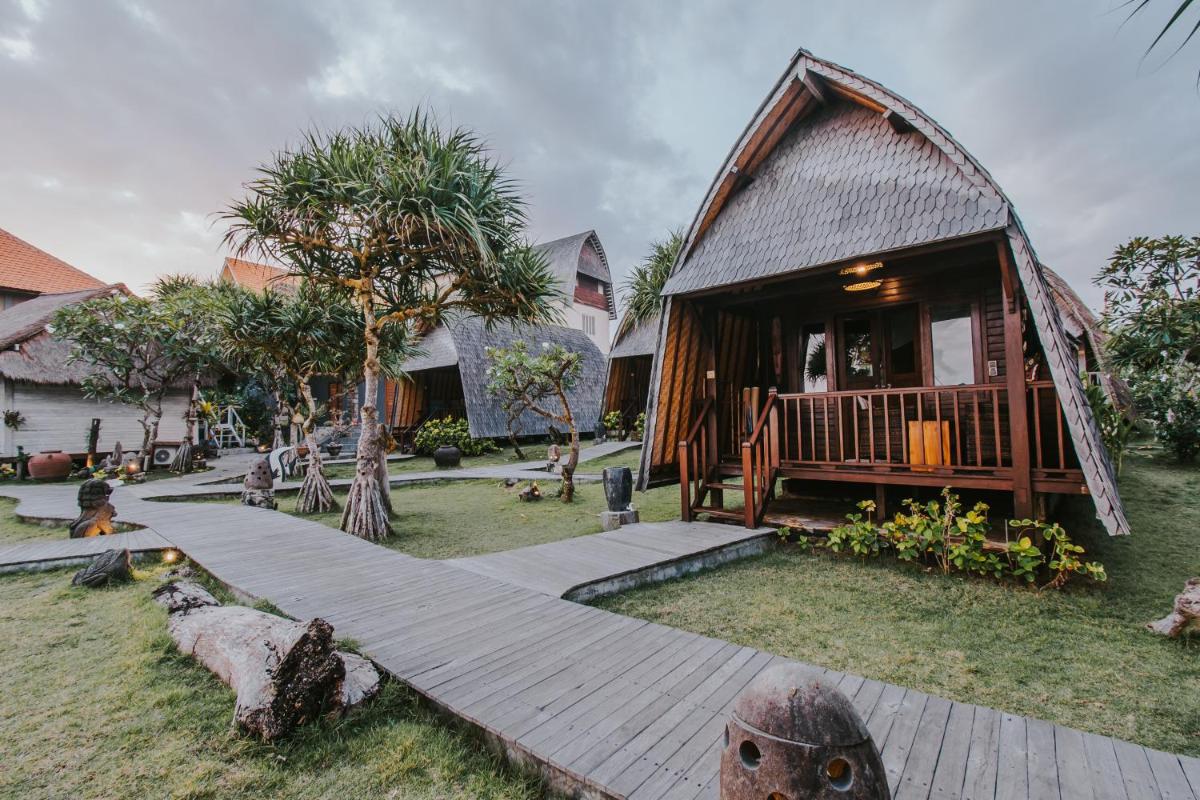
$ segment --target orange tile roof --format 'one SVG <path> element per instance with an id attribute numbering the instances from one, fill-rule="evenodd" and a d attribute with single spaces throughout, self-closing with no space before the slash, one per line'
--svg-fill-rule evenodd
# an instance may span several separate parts
<path id="1" fill-rule="evenodd" d="M 244 288 L 256 291 L 262 291 L 269 287 L 279 289 L 285 286 L 295 286 L 299 279 L 288 274 L 286 270 L 268 265 L 226 256 L 221 278 Z"/>
<path id="2" fill-rule="evenodd" d="M 105 283 L 32 245 L 0 228 L 0 288 L 36 293 L 58 293 L 103 287 Z"/>

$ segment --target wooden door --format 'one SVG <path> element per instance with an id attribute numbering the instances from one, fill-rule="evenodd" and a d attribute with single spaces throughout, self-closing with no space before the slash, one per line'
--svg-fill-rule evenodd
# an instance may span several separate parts
<path id="1" fill-rule="evenodd" d="M 919 308 L 916 303 L 888 308 L 844 315 L 838 319 L 838 357 L 839 389 L 847 390 L 920 386 L 922 379 L 922 364 Z"/>

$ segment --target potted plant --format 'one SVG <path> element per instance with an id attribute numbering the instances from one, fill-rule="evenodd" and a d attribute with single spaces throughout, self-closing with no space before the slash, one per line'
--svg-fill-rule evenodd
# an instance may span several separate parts
<path id="1" fill-rule="evenodd" d="M 339 457 L 344 446 L 340 443 L 335 441 L 331 441 L 325 444 L 325 450 L 331 458 L 335 458 Z"/>

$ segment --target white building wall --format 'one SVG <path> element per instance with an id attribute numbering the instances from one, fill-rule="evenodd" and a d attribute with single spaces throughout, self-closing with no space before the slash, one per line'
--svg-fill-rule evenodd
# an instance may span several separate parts
<path id="1" fill-rule="evenodd" d="M 610 320 L 606 311 L 576 302 L 570 302 L 563 305 L 564 326 L 570 328 L 584 331 L 606 357 L 611 347 L 610 326 Z M 585 317 L 591 318 L 591 322 L 585 328 Z"/>
<path id="2" fill-rule="evenodd" d="M 16 409 L 25 417 L 25 423 L 16 432 L 5 426 L 0 442 L 0 455 L 15 456 L 17 446 L 22 446 L 28 454 L 47 450 L 59 450 L 75 453 L 85 452 L 91 419 L 99 416 L 101 423 L 98 452 L 111 451 L 118 440 L 127 452 L 139 448 L 142 440 L 141 413 L 134 407 L 84 398 L 78 386 L 43 385 L 5 380 L 0 395 L 4 410 Z M 177 391 L 165 397 L 158 439 L 166 441 L 179 441 L 185 433 L 188 396 L 187 391 Z"/>

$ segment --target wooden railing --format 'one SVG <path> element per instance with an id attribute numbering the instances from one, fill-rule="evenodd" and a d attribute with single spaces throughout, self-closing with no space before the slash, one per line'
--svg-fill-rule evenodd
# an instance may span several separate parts
<path id="1" fill-rule="evenodd" d="M 694 509 L 701 504 L 707 491 L 707 484 L 714 472 L 715 464 L 710 462 L 710 445 L 716 445 L 709 440 L 711 434 L 709 421 L 713 406 L 713 400 L 707 397 L 697 414 L 695 420 L 685 439 L 681 440 L 678 445 L 678 455 L 680 468 L 681 518 L 689 523 L 694 517 Z"/>
<path id="2" fill-rule="evenodd" d="M 779 417 L 779 396 L 773 387 L 769 392 L 749 437 L 741 446 L 741 456 L 744 499 L 744 523 L 747 528 L 755 528 L 761 523 L 767 502 L 773 494 L 777 470 L 780 464 Z"/>
<path id="3" fill-rule="evenodd" d="M 1064 430 L 1064 418 L 1056 389 L 1052 381 L 1037 381 L 1028 384 L 1031 397 L 1030 418 L 1032 456 L 1030 465 L 1034 470 L 1055 472 L 1080 468 L 1073 455 L 1073 447 L 1069 443 L 1070 434 Z"/>
<path id="4" fill-rule="evenodd" d="M 947 387 L 917 387 L 779 395 L 781 427 L 780 461 L 783 465 L 856 466 L 927 470 L 935 468 L 993 472 L 1011 467 L 1011 451 L 1008 445 L 1007 389 L 998 383 Z"/>

